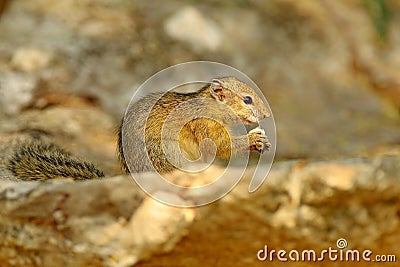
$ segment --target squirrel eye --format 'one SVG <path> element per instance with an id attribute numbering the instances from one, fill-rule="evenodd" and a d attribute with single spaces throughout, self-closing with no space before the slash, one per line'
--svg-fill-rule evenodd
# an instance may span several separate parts
<path id="1" fill-rule="evenodd" d="M 245 104 L 252 104 L 253 102 L 252 98 L 250 96 L 247 96 L 243 97 L 243 100 Z"/>

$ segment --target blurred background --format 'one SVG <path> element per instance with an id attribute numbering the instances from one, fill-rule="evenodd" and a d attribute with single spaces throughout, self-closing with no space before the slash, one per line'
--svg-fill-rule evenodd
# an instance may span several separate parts
<path id="1" fill-rule="evenodd" d="M 398 108 L 400 104 L 400 79 L 398 73 L 400 66 L 400 2 L 395 0 L 307 1 L 274 0 L 270 1 L 240 0 L 226 2 L 216 1 L 155 1 L 61 0 L 57 1 L 35 0 L 1 1 L 0 44 L 0 63 L 2 96 L 1 111 L 11 116 L 31 103 L 30 96 L 52 92 L 77 95 L 94 101 L 117 120 L 121 117 L 134 89 L 154 73 L 174 64 L 195 60 L 211 60 L 231 65 L 250 76 L 263 91 L 273 110 L 276 120 L 279 140 L 278 158 L 341 156 L 375 152 L 384 146 L 398 143 L 400 135 L 398 128 Z M 9 101 L 19 95 L 18 100 Z"/>
<path id="2" fill-rule="evenodd" d="M 72 0 L 1 0 L 0 5 L 0 118 L 17 123 L 20 117 L 25 125 L 40 117 L 46 125 L 53 117 L 44 113 L 50 106 L 61 105 L 76 108 L 89 105 L 97 110 L 78 120 L 88 120 L 82 130 L 97 132 L 96 139 L 89 138 L 83 143 L 98 152 L 98 141 L 108 145 L 107 155 L 85 155 L 95 160 L 110 173 L 118 173 L 113 153 L 113 128 L 120 120 L 135 88 L 156 72 L 175 64 L 195 60 L 206 60 L 220 62 L 234 67 L 248 75 L 262 90 L 271 107 L 276 121 L 278 141 L 277 160 L 284 161 L 294 159 L 334 159 L 397 154 L 400 140 L 399 122 L 400 90 L 400 0 L 339 0 L 335 1 L 289 0 L 176 1 Z M 78 135 L 68 121 L 68 114 L 59 124 L 60 132 Z M 178 249 L 177 253 L 162 259 L 166 262 L 184 256 L 184 249 Z M 185 266 L 197 266 L 194 254 L 199 250 L 194 249 Z M 245 266 L 246 262 L 238 263 L 234 255 L 230 255 L 232 261 L 229 266 Z M 54 124 L 47 125 L 34 127 L 55 132 Z M 190 248 L 196 238 L 184 242 L 184 248 Z M 221 247 L 227 253 L 234 244 Z M 228 266 L 222 261 L 215 266 Z M 33 110 L 38 113 L 22 115 Z M 7 129 L 15 129 L 10 124 Z M 68 147 L 68 139 L 63 139 Z"/>

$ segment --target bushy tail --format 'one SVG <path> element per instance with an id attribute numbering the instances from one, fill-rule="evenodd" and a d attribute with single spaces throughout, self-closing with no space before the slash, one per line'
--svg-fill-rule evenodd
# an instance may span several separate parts
<path id="1" fill-rule="evenodd" d="M 104 173 L 93 164 L 93 163 L 85 161 L 71 155 L 59 147 L 53 144 L 33 143 L 28 143 L 17 147 L 14 154 L 9 158 L 7 166 L 9 170 L 13 173 L 16 178 L 23 180 L 32 180 L 41 181 L 61 177 L 71 178 L 75 180 L 97 179 L 104 177 Z"/>

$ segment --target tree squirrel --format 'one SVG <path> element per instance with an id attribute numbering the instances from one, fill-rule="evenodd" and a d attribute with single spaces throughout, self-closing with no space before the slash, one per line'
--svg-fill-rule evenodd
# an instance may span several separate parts
<path id="1" fill-rule="evenodd" d="M 117 154 L 123 170 L 127 173 L 131 172 L 135 173 L 148 171 L 152 169 L 146 162 L 144 157 L 148 156 L 155 170 L 161 173 L 172 172 L 175 168 L 167 158 L 162 147 L 161 135 L 164 123 L 170 113 L 179 105 L 195 98 L 201 101 L 187 105 L 185 112 L 194 114 L 207 110 L 213 114 L 213 119 L 202 117 L 196 118 L 186 123 L 181 129 L 178 135 L 179 143 L 179 150 L 172 153 L 181 154 L 192 160 L 200 156 L 199 145 L 204 139 L 208 138 L 212 140 L 216 147 L 216 156 L 222 158 L 228 158 L 232 155 L 246 150 L 254 150 L 262 153 L 271 146 L 263 129 L 257 128 L 242 136 L 230 136 L 227 130 L 218 122 L 224 122 L 228 127 L 232 127 L 237 121 L 221 107 L 227 105 L 244 124 L 253 124 L 271 115 L 258 95 L 246 84 L 233 77 L 227 77 L 214 80 L 196 92 L 186 93 L 168 92 L 164 94 L 153 94 L 146 96 L 129 107 L 118 131 Z M 24 180 L 45 180 L 58 177 L 67 177 L 75 180 L 96 179 L 104 176 L 103 172 L 93 164 L 74 157 L 56 146 L 37 143 L 29 143 L 19 147 L 9 159 L 7 166 L 16 178 Z M 123 146 L 123 130 L 129 141 L 128 146 Z M 149 103 L 155 103 L 147 117 L 144 111 L 149 108 Z M 140 138 L 139 131 L 144 131 L 144 142 Z M 137 151 L 137 147 L 146 147 L 147 151 Z M 173 133 L 166 131 L 167 140 Z M 129 170 L 126 162 L 132 163 Z M 128 161 L 124 155 L 128 155 Z M 178 156 L 173 154 L 172 157 Z"/>

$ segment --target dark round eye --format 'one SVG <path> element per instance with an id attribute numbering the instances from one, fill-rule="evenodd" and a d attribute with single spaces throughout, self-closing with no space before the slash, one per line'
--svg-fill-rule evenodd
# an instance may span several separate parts
<path id="1" fill-rule="evenodd" d="M 253 102 L 252 98 L 250 96 L 247 96 L 243 97 L 243 100 L 245 104 L 252 104 Z"/>

